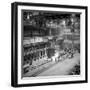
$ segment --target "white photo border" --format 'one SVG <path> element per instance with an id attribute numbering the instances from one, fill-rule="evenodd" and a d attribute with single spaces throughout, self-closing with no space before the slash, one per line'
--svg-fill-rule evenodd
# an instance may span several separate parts
<path id="1" fill-rule="evenodd" d="M 25 6 L 22 5 L 18 6 L 18 16 L 17 14 L 18 18 L 18 62 L 17 60 L 18 64 L 18 82 L 16 83 L 21 84 L 28 84 L 41 83 L 60 82 L 72 81 L 76 81 L 85 80 L 85 66 L 86 68 L 85 63 L 85 26 L 86 28 L 85 23 L 85 9 L 80 9 L 66 8 L 61 8 L 63 7 L 59 8 L 47 7 L 41 6 L 43 7 L 39 6 L 41 7 L 37 6 L 39 7 L 35 6 Z M 54 76 L 40 77 L 27 77 L 23 79 L 21 77 L 21 11 L 22 9 L 29 10 L 41 10 L 45 11 L 43 10 L 48 11 L 57 11 L 70 12 L 81 13 L 80 30 L 80 41 L 81 49 L 80 53 L 81 67 L 81 75 L 79 76 L 74 75 L 76 76 Z"/>

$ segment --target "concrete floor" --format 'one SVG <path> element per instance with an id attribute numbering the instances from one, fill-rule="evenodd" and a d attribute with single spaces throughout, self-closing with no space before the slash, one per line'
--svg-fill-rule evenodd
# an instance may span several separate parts
<path id="1" fill-rule="evenodd" d="M 68 75 L 72 69 L 73 69 L 75 65 L 79 64 L 80 60 L 80 54 L 78 53 L 76 53 L 73 58 L 69 59 L 68 58 L 62 61 L 56 63 L 54 62 L 50 62 L 41 66 L 38 68 L 32 71 L 30 71 L 26 74 L 23 76 L 28 77 L 32 77 L 45 76 L 53 76 L 64 75 Z"/>
<path id="2" fill-rule="evenodd" d="M 61 75 L 68 75 L 71 69 L 80 62 L 80 54 L 76 54 L 75 53 L 74 58 L 70 59 L 67 59 L 61 62 L 56 63 L 58 64 L 52 65 L 54 66 L 50 68 L 37 75 L 38 76 L 48 76 Z"/>

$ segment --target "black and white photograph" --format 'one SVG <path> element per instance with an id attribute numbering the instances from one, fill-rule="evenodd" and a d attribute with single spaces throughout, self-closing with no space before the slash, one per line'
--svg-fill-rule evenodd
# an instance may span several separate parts
<path id="1" fill-rule="evenodd" d="M 12 45 L 14 53 L 13 56 L 12 67 L 12 71 L 15 73 L 12 73 L 12 78 L 15 78 L 11 81 L 13 82 L 12 86 L 17 86 L 22 85 L 20 86 L 39 85 L 48 85 L 57 83 L 58 84 L 70 83 L 87 82 L 87 41 L 86 37 L 87 31 L 87 7 L 81 6 L 56 5 L 44 4 L 17 3 L 13 3 L 12 6 L 12 15 L 13 21 L 12 19 L 13 25 L 12 24 L 13 34 L 13 40 L 15 40 Z"/>
<path id="2" fill-rule="evenodd" d="M 22 22 L 23 42 L 22 61 L 22 77 L 29 77 L 48 76 L 52 76 L 57 75 L 55 76 L 64 75 L 80 75 L 80 13 L 76 13 L 60 12 L 52 12 L 42 11 L 38 11 L 22 10 Z"/>

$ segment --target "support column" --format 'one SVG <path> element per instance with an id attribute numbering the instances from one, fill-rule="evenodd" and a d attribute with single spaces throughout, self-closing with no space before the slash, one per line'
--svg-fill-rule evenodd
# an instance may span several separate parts
<path id="1" fill-rule="evenodd" d="M 45 55 L 47 58 L 47 50 L 46 52 L 47 49 L 45 47 Z"/>

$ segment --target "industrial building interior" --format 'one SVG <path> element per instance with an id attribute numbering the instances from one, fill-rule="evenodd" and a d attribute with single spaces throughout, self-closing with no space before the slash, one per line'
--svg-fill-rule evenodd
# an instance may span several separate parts
<path id="1" fill-rule="evenodd" d="M 74 58 L 74 53 L 79 53 L 80 55 L 80 13 L 73 13 L 65 12 L 43 11 L 38 11 L 22 10 L 22 20 L 23 44 L 22 42 L 23 48 L 22 53 L 23 57 L 22 62 L 22 77 L 30 77 L 37 76 L 41 73 L 45 71 L 50 68 L 51 68 L 58 63 L 62 62 L 68 58 L 69 59 Z M 70 73 L 67 74 L 72 75 L 79 75 L 80 73 L 80 58 L 78 64 Z M 59 75 L 58 73 L 57 73 L 53 74 L 50 75 Z M 46 76 L 50 74 L 43 74 L 43 76 Z"/>

